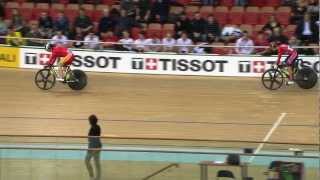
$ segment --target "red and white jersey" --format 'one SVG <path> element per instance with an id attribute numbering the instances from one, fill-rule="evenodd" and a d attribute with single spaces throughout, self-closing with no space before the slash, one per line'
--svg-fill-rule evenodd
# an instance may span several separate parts
<path id="1" fill-rule="evenodd" d="M 68 55 L 73 55 L 71 51 L 67 48 L 62 46 L 56 45 L 58 46 L 53 47 L 51 53 L 52 53 L 48 62 L 48 65 L 53 65 L 55 62 L 57 58 L 62 57 L 66 57 Z"/>
<path id="2" fill-rule="evenodd" d="M 296 50 L 290 47 L 289 45 L 285 44 L 280 44 L 282 45 L 278 46 L 278 55 L 277 64 L 281 63 L 280 62 L 280 58 L 281 60 L 282 55 L 286 55 L 290 56 L 292 55 L 296 55 L 298 54 Z"/>

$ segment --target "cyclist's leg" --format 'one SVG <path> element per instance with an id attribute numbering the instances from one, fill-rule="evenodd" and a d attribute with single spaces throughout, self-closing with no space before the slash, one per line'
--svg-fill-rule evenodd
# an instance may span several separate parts
<path id="1" fill-rule="evenodd" d="M 294 52 L 296 53 L 294 53 L 287 57 L 286 62 L 287 66 L 288 64 L 289 81 L 293 81 L 293 68 L 295 60 L 298 58 L 298 53 Z"/>
<path id="2" fill-rule="evenodd" d="M 67 56 L 63 58 L 62 62 L 63 64 L 62 69 L 63 67 L 63 75 L 62 77 L 66 80 L 68 80 L 68 77 L 66 77 L 66 71 L 68 67 L 69 66 L 70 66 L 72 62 L 74 57 L 72 56 L 74 55 L 71 54 L 67 55 Z"/>

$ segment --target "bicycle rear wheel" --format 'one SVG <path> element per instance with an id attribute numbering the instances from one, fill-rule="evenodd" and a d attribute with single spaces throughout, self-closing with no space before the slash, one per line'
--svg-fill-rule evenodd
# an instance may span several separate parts
<path id="1" fill-rule="evenodd" d="M 301 88 L 305 89 L 309 89 L 313 88 L 316 84 L 318 80 L 318 78 L 316 72 L 312 69 L 308 67 L 303 67 L 303 68 L 298 70 L 295 76 L 295 81 L 298 85 Z"/>
<path id="2" fill-rule="evenodd" d="M 277 69 L 270 69 L 266 71 L 265 71 L 262 76 L 262 83 L 264 87 L 270 90 L 274 90 L 278 89 L 282 86 L 284 81 L 284 77 L 282 73 Z"/>
<path id="3" fill-rule="evenodd" d="M 52 88 L 55 85 L 56 79 L 55 75 L 52 73 L 50 69 L 42 69 L 38 71 L 35 76 L 35 83 L 37 86 L 39 88 L 43 90 L 48 90 Z"/>
<path id="4" fill-rule="evenodd" d="M 86 72 L 84 72 L 80 70 L 73 70 L 68 72 L 70 77 L 70 78 L 67 82 L 69 87 L 74 90 L 80 90 L 86 87 L 87 83 L 87 77 L 85 73 Z"/>

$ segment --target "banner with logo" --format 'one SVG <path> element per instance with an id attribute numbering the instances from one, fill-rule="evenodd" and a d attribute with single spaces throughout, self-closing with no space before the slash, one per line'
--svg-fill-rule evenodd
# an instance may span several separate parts
<path id="1" fill-rule="evenodd" d="M 192 55 L 158 54 L 136 53 L 112 52 L 73 51 L 75 55 L 75 59 L 72 65 L 72 69 L 80 69 L 85 71 L 104 72 L 132 73 L 149 74 L 185 75 L 219 76 L 240 76 L 255 77 L 259 76 L 276 61 L 276 57 L 248 56 L 225 56 L 203 55 Z M 21 60 L 21 68 L 33 68 L 38 69 L 44 67 L 51 54 L 43 50 L 35 49 L 22 48 L 20 52 Z M 320 69 L 319 62 L 319 57 L 314 56 L 314 57 L 309 56 L 307 57 L 300 57 L 305 61 L 304 65 L 313 67 L 318 73 Z"/>
<path id="2" fill-rule="evenodd" d="M 11 47 L 0 47 L 0 67 L 19 67 L 19 48 Z"/>

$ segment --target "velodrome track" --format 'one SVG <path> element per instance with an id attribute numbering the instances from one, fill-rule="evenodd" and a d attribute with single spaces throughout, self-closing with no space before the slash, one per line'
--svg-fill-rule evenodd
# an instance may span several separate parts
<path id="1" fill-rule="evenodd" d="M 298 143 L 318 143 L 318 89 L 302 90 L 296 86 L 286 87 L 276 91 L 270 91 L 263 88 L 259 78 L 211 77 L 151 75 L 118 74 L 110 73 L 87 73 L 90 82 L 85 90 L 76 92 L 59 83 L 52 90 L 46 91 L 40 90 L 35 86 L 33 81 L 36 70 L 0 68 L 0 124 L 0 134 L 17 135 L 44 135 L 83 136 L 87 135 L 88 127 L 87 116 L 94 113 L 101 119 L 102 135 L 107 136 L 133 137 L 164 138 L 211 139 L 261 141 L 270 133 L 269 141 L 274 141 Z"/>

